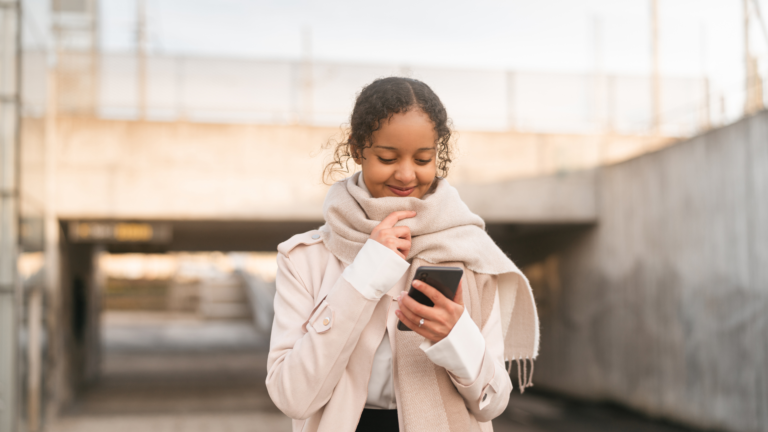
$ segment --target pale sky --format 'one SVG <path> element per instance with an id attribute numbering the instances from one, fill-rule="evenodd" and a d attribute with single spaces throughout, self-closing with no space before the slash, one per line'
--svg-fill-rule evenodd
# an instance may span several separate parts
<path id="1" fill-rule="evenodd" d="M 302 50 L 302 29 L 310 29 L 313 57 L 317 59 L 359 63 L 379 63 L 483 69 L 512 69 L 534 71 L 574 72 L 593 71 L 599 62 L 607 73 L 646 74 L 650 71 L 650 0 L 477 0 L 473 1 L 441 0 L 391 0 L 385 3 L 344 0 L 146 0 L 150 53 L 249 57 L 256 58 L 300 58 Z M 661 70 L 662 74 L 694 77 L 709 75 L 715 92 L 739 92 L 744 78 L 742 0 L 660 0 Z M 102 49 L 113 51 L 133 50 L 135 46 L 136 0 L 101 0 Z M 761 70 L 768 72 L 768 42 L 755 21 L 752 33 L 753 53 L 761 57 Z M 24 0 L 35 26 L 45 29 L 47 24 L 46 8 L 49 0 Z M 768 13 L 768 0 L 759 0 L 763 13 Z"/>

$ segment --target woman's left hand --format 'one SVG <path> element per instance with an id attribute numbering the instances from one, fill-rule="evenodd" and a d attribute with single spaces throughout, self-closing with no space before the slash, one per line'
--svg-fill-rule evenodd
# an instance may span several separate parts
<path id="1" fill-rule="evenodd" d="M 412 298 L 405 292 L 401 293 L 398 299 L 400 310 L 396 311 L 398 318 L 409 328 L 434 343 L 438 342 L 449 334 L 463 313 L 464 309 L 461 281 L 456 292 L 455 299 L 451 301 L 435 288 L 419 280 L 414 280 L 413 287 L 427 296 L 434 303 L 433 307 L 423 305 Z M 419 323 L 423 317 L 424 323 L 420 328 Z"/>

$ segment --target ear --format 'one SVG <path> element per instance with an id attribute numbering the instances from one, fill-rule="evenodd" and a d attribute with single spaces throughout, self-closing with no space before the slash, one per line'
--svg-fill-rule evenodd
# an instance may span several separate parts
<path id="1" fill-rule="evenodd" d="M 352 143 L 348 141 L 348 145 L 350 146 L 350 153 L 355 163 L 359 165 L 362 165 L 363 158 L 362 155 L 362 151 L 356 146 Z"/>

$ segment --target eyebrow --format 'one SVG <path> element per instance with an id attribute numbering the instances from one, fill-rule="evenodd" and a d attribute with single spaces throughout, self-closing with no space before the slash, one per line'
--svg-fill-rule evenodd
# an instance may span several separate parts
<path id="1" fill-rule="evenodd" d="M 375 145 L 374 147 L 395 151 L 400 150 L 394 147 L 390 147 L 386 146 Z M 416 151 L 432 150 L 436 150 L 436 148 L 434 147 L 429 147 L 427 148 L 420 148 Z"/>

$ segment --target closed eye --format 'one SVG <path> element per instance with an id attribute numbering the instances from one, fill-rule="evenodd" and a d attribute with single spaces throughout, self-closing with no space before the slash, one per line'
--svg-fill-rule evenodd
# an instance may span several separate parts
<path id="1" fill-rule="evenodd" d="M 432 159 L 431 158 L 427 160 L 416 159 L 418 160 L 415 160 L 419 163 L 423 164 L 427 164 L 427 163 L 431 162 Z"/>
<path id="2" fill-rule="evenodd" d="M 386 159 L 379 157 L 379 160 L 384 163 L 392 163 L 397 159 Z"/>

